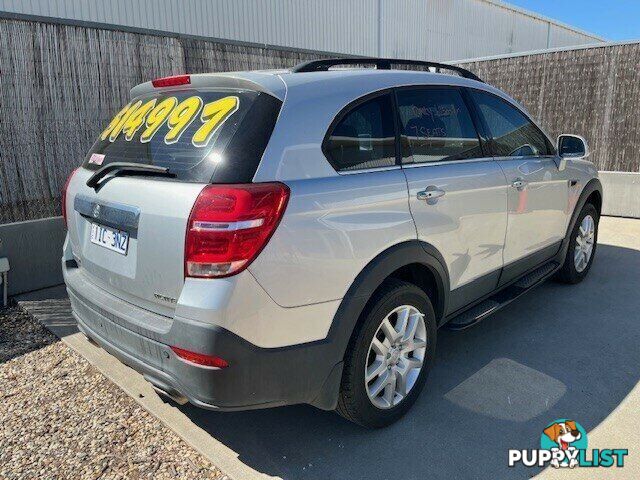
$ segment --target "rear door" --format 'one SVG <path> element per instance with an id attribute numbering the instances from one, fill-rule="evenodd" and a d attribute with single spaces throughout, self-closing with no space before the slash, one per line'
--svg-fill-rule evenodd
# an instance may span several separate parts
<path id="1" fill-rule="evenodd" d="M 271 132 L 280 107 L 280 101 L 267 94 L 246 90 L 190 88 L 149 93 L 133 100 L 118 113 L 106 127 L 71 180 L 67 193 L 67 209 L 69 237 L 73 254 L 86 280 L 120 298 L 157 313 L 171 315 L 184 283 L 184 252 L 186 228 L 190 212 L 199 193 L 208 183 L 244 183 L 251 182 Z M 87 186 L 88 179 L 102 168 L 117 162 L 167 167 L 171 177 L 119 169 L 102 179 L 94 189 Z"/>
<path id="2" fill-rule="evenodd" d="M 555 150 L 545 135 L 525 114 L 502 98 L 484 91 L 471 90 L 471 95 L 490 135 L 489 147 L 506 177 L 508 188 L 508 226 L 504 254 L 505 270 L 502 281 L 507 282 L 548 259 L 557 252 L 560 242 L 564 237 L 568 216 L 569 184 L 565 172 L 558 171 L 559 160 L 555 154 Z"/>
<path id="3" fill-rule="evenodd" d="M 501 270 L 507 218 L 506 211 L 507 206 L 505 177 L 497 163 L 483 152 L 479 137 L 461 89 L 454 87 L 414 87 L 398 89 L 396 93 L 403 147 L 403 168 L 408 182 L 410 208 L 416 224 L 419 238 L 437 248 L 443 256 L 449 274 L 451 291 L 449 314 L 490 292 L 496 287 Z"/>

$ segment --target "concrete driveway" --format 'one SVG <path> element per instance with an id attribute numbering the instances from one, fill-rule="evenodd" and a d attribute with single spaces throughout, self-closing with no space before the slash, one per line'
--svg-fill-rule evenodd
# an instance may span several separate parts
<path id="1" fill-rule="evenodd" d="M 597 257 L 588 278 L 581 285 L 569 286 L 548 282 L 470 330 L 456 333 L 445 330 L 439 332 L 437 362 L 423 393 L 410 413 L 394 426 L 371 432 L 349 423 L 333 413 L 302 406 L 236 413 L 217 413 L 186 406 L 180 407 L 181 417 L 175 424 L 185 439 L 193 432 L 194 444 L 205 440 L 235 453 L 233 461 L 241 461 L 243 476 L 264 475 L 292 479 L 483 478 L 529 478 L 540 470 L 507 467 L 508 449 L 538 448 L 541 430 L 555 418 L 573 418 L 591 433 L 601 424 L 597 437 L 616 444 L 597 444 L 605 448 L 629 448 L 626 468 L 615 473 L 638 479 L 639 422 L 640 389 L 633 390 L 640 376 L 640 220 L 602 218 Z M 599 477 L 603 469 L 588 471 L 589 478 Z"/>

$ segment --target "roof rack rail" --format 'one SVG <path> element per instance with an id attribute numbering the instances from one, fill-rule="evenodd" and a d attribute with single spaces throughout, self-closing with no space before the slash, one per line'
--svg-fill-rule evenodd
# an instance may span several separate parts
<path id="1" fill-rule="evenodd" d="M 434 68 L 436 73 L 440 73 L 440 70 L 449 70 L 457 73 L 462 77 L 478 81 L 483 82 L 480 78 L 470 71 L 457 66 L 428 61 L 367 57 L 354 57 L 350 58 L 333 58 L 329 59 L 313 60 L 301 63 L 292 68 L 291 71 L 295 73 L 308 72 L 327 71 L 330 67 L 342 65 L 352 65 L 356 64 L 375 65 L 377 69 L 384 70 L 390 70 L 392 65 L 413 65 Z"/>

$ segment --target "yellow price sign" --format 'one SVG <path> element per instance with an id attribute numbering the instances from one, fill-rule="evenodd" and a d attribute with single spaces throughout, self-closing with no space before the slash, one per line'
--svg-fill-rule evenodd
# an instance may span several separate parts
<path id="1" fill-rule="evenodd" d="M 122 117 L 127 112 L 131 105 L 132 104 L 128 104 L 120 110 L 112 119 L 108 125 L 103 131 L 100 136 L 100 138 L 103 142 L 109 136 L 111 132 L 119 122 Z"/>
<path id="2" fill-rule="evenodd" d="M 198 119 L 203 124 L 194 132 L 191 142 L 196 147 L 204 147 L 208 145 L 214 135 L 229 117 L 238 110 L 240 101 L 237 96 L 228 96 L 205 104 L 200 96 L 192 96 L 180 101 L 175 97 L 167 97 L 160 101 L 153 99 L 144 102 L 140 100 L 130 103 L 117 113 L 99 137 L 103 142 L 108 138 L 110 142 L 114 142 L 123 133 L 126 141 L 132 141 L 140 129 L 139 142 L 144 143 L 150 142 L 165 123 L 168 129 L 164 137 L 164 143 L 170 145 L 179 141 L 182 135 L 193 122 Z"/>
<path id="3" fill-rule="evenodd" d="M 165 144 L 172 144 L 177 142 L 184 131 L 192 122 L 202 107 L 203 102 L 201 98 L 197 96 L 193 96 L 186 99 L 179 103 L 173 110 L 167 119 L 167 123 L 169 130 L 164 138 Z"/>
<path id="4" fill-rule="evenodd" d="M 164 123 L 169 115 L 178 103 L 178 100 L 174 97 L 169 97 L 160 102 L 148 115 L 146 119 L 146 128 L 140 136 L 140 142 L 145 143 L 149 142 Z"/>
<path id="5" fill-rule="evenodd" d="M 145 117 L 154 106 L 156 102 L 156 99 L 152 99 L 139 107 L 129 116 L 122 129 L 122 131 L 125 135 L 125 139 L 130 142 L 134 136 L 143 124 L 145 121 Z"/>
<path id="6" fill-rule="evenodd" d="M 206 104 L 202 110 L 201 119 L 203 124 L 194 134 L 192 140 L 193 145 L 197 147 L 203 147 L 207 145 L 218 128 L 221 125 L 234 113 L 238 110 L 239 104 L 239 98 L 234 96 L 229 96 L 213 102 Z"/>

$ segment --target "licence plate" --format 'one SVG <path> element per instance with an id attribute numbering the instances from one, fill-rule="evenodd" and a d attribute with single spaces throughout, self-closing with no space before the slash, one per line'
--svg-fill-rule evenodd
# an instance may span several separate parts
<path id="1" fill-rule="evenodd" d="M 91 234 L 90 239 L 92 243 L 116 252 L 123 255 L 127 254 L 129 235 L 127 232 L 117 230 L 91 223 Z"/>

